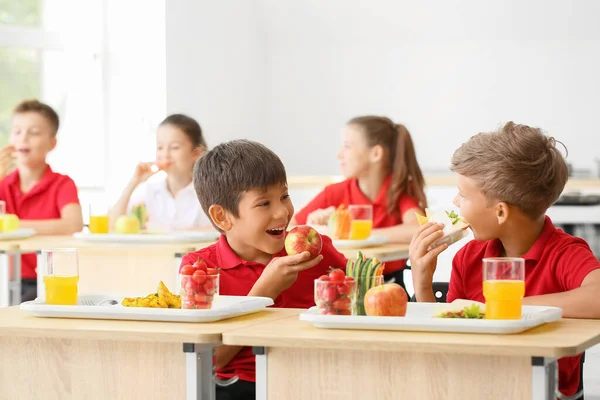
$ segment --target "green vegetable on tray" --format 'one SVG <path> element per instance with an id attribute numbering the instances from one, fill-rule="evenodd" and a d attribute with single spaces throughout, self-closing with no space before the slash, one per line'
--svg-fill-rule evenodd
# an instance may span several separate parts
<path id="1" fill-rule="evenodd" d="M 383 272 L 385 264 L 377 260 L 377 258 L 368 258 L 359 251 L 356 260 L 348 260 L 346 268 L 346 275 L 353 278 L 356 283 L 356 298 L 354 315 L 367 315 L 364 306 L 364 297 L 367 291 L 371 288 L 378 285 L 383 284 Z"/>

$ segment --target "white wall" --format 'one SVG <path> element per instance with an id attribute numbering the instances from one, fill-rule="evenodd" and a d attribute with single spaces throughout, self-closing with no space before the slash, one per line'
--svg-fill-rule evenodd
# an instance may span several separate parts
<path id="1" fill-rule="evenodd" d="M 253 1 L 222 0 L 218 1 L 175 0 L 166 2 L 167 113 L 186 113 L 198 120 L 206 134 L 209 147 L 225 140 L 252 137 L 258 138 L 265 134 L 264 127 L 266 72 L 265 41 Z"/>
<path id="2" fill-rule="evenodd" d="M 478 131 L 492 129 L 509 119 L 542 127 L 568 145 L 571 160 L 579 167 L 592 167 L 596 153 L 594 113 L 599 106 L 600 30 L 595 19 L 600 13 L 600 3 L 589 0 L 573 2 L 553 1 L 443 2 L 313 0 L 295 1 L 196 2 L 192 0 L 176 0 L 167 3 L 167 108 L 169 112 L 184 110 L 201 120 L 210 144 L 236 137 L 248 137 L 264 142 L 282 155 L 290 174 L 338 174 L 335 151 L 339 145 L 339 131 L 344 122 L 356 114 L 373 113 L 384 114 L 406 124 L 414 135 L 420 162 L 426 170 L 445 170 L 454 148 Z"/>

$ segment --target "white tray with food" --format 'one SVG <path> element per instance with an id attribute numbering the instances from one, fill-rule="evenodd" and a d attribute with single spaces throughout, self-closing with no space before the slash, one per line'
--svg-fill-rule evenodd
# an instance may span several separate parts
<path id="1" fill-rule="evenodd" d="M 539 306 L 523 306 L 521 320 L 492 320 L 484 319 L 485 306 L 481 303 L 465 301 L 457 301 L 449 304 L 433 303 L 408 303 L 405 317 L 374 316 L 321 315 L 316 306 L 301 314 L 299 318 L 319 328 L 332 329 L 369 330 L 404 331 L 451 332 L 458 333 L 501 334 L 510 334 L 519 333 L 544 324 L 562 319 L 562 309 L 553 307 Z"/>
<path id="2" fill-rule="evenodd" d="M 6 232 L 0 233 L 0 240 L 11 240 L 24 239 L 32 237 L 36 234 L 35 230 L 31 228 L 21 228 L 10 232 Z"/>
<path id="3" fill-rule="evenodd" d="M 179 231 L 181 232 L 163 233 L 152 233 L 126 234 L 111 233 L 107 234 L 94 234 L 87 232 L 80 232 L 73 235 L 74 238 L 87 242 L 102 243 L 113 243 L 122 244 L 126 243 L 149 244 L 172 243 L 194 243 L 214 241 L 218 239 L 220 234 L 216 231 Z"/>
<path id="4" fill-rule="evenodd" d="M 120 295 L 96 294 L 78 296 L 78 305 L 71 306 L 59 305 L 48 305 L 42 300 L 36 300 L 22 303 L 20 309 L 36 317 L 91 319 L 128 320 L 174 322 L 207 323 L 258 312 L 273 304 L 273 300 L 269 298 L 248 296 L 234 296 L 216 295 L 210 309 L 184 309 L 172 307 L 168 308 L 160 307 L 157 301 L 150 296 L 138 297 L 141 301 L 139 306 L 124 306 L 123 301 L 127 297 Z"/>

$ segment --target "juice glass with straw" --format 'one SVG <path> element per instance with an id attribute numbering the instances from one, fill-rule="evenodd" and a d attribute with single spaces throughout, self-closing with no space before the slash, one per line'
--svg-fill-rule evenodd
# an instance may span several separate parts
<path id="1" fill-rule="evenodd" d="M 525 260 L 522 258 L 499 257 L 495 258 L 483 258 L 483 294 L 485 298 L 485 319 L 506 320 L 522 319 L 522 302 L 525 292 Z"/>
<path id="2" fill-rule="evenodd" d="M 90 203 L 89 210 L 89 229 L 90 233 L 95 234 L 109 234 L 109 217 L 106 212 L 106 210 L 102 210 L 102 212 L 98 206 L 92 206 Z"/>
<path id="3" fill-rule="evenodd" d="M 348 209 L 350 216 L 350 229 L 349 240 L 364 240 L 370 237 L 373 223 L 373 205 L 350 205 Z"/>
<path id="4" fill-rule="evenodd" d="M 53 305 L 76 305 L 78 298 L 78 282 L 79 278 L 78 261 L 78 253 L 76 248 L 61 248 L 57 249 L 44 249 L 41 251 L 43 280 L 45 287 L 45 303 Z"/>

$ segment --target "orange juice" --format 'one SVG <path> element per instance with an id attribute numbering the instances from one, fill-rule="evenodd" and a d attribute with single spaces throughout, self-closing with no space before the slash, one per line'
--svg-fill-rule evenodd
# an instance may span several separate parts
<path id="1" fill-rule="evenodd" d="M 90 232 L 94 234 L 109 234 L 109 216 L 90 216 L 89 227 Z"/>
<path id="2" fill-rule="evenodd" d="M 352 240 L 362 240 L 367 239 L 371 235 L 372 227 L 372 220 L 351 220 L 349 239 Z"/>
<path id="3" fill-rule="evenodd" d="M 3 224 L 4 226 L 3 222 L 4 222 L 3 216 L 0 216 L 0 232 L 3 232 Z"/>
<path id="4" fill-rule="evenodd" d="M 485 319 L 505 320 L 514 319 L 521 319 L 522 313 L 522 302 L 525 292 L 525 283 L 521 280 L 485 280 L 483 283 L 483 292 L 486 302 Z"/>
<path id="5" fill-rule="evenodd" d="M 51 275 L 43 277 L 46 294 L 46 304 L 59 305 L 76 305 L 78 296 L 78 276 L 70 276 Z"/>

